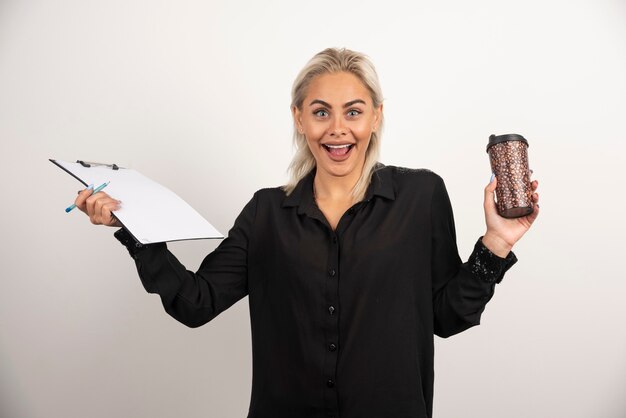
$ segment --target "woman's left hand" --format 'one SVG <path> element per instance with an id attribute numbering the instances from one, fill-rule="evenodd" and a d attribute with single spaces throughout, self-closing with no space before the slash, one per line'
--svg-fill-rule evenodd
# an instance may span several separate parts
<path id="1" fill-rule="evenodd" d="M 502 258 L 505 258 L 514 245 L 529 229 L 538 216 L 540 209 L 538 203 L 539 199 L 539 195 L 536 191 L 538 187 L 538 180 L 531 181 L 532 192 L 533 212 L 523 217 L 511 219 L 505 218 L 499 215 L 495 200 L 495 191 L 497 184 L 497 179 L 494 175 L 494 180 L 485 187 L 485 194 L 484 207 L 487 230 L 482 240 L 484 245 L 492 252 Z"/>

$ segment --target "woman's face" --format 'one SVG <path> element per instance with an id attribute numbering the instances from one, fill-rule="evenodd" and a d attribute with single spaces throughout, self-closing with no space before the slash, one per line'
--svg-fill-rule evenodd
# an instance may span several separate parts
<path id="1" fill-rule="evenodd" d="M 363 83 L 352 73 L 340 72 L 321 75 L 312 80 L 302 105 L 302 109 L 292 109 L 296 126 L 305 136 L 309 147 L 316 161 L 318 174 L 326 174 L 337 177 L 353 176 L 356 180 L 360 176 L 372 133 L 378 128 L 382 110 L 382 104 L 374 109 L 370 93 Z"/>

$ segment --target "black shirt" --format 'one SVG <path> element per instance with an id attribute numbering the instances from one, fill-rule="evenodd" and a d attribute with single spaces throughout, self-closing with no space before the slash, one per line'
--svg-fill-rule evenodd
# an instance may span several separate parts
<path id="1" fill-rule="evenodd" d="M 204 324 L 248 294 L 252 334 L 253 376 L 249 418 L 382 418 L 423 418 L 432 416 L 433 382 L 433 335 L 448 337 L 480 323 L 480 316 L 505 272 L 518 260 L 511 251 L 506 259 L 495 256 L 478 240 L 468 262 L 463 264 L 458 254 L 452 208 L 442 177 L 430 171 L 381 166 L 374 174 L 364 200 L 347 210 L 334 232 L 313 200 L 313 171 L 300 182 L 289 197 L 281 188 L 263 189 L 255 193 L 236 220 L 226 239 L 205 258 L 197 272 L 187 271 L 163 243 L 137 247 L 124 229 L 115 233 L 134 256 L 141 281 L 148 292 L 159 293 L 166 311 L 179 321 L 193 328 Z"/>

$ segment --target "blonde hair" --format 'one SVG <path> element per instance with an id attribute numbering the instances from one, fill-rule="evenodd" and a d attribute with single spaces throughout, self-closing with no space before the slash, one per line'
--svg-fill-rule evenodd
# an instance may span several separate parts
<path id="1" fill-rule="evenodd" d="M 359 78 L 370 93 L 374 108 L 378 108 L 383 100 L 381 87 L 374 66 L 367 56 L 361 53 L 342 48 L 328 48 L 318 53 L 308 62 L 295 79 L 292 89 L 292 100 L 291 107 L 301 110 L 309 86 L 312 80 L 318 76 L 329 73 L 348 72 Z M 294 120 L 293 139 L 296 152 L 289 166 L 289 181 L 283 188 L 287 195 L 291 194 L 300 180 L 312 171 L 316 166 L 316 161 L 307 144 L 305 135 L 300 133 Z M 355 202 L 363 199 L 377 165 L 380 153 L 380 138 L 383 125 L 383 116 L 381 112 L 378 129 L 372 133 L 366 154 L 363 169 L 360 177 L 352 190 L 352 194 Z"/>

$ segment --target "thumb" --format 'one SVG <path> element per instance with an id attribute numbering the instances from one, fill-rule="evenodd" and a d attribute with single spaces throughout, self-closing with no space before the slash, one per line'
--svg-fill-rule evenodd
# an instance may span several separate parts
<path id="1" fill-rule="evenodd" d="M 497 210 L 496 206 L 494 193 L 497 185 L 497 177 L 493 173 L 489 184 L 485 187 L 484 206 L 486 211 L 493 212 Z"/>

